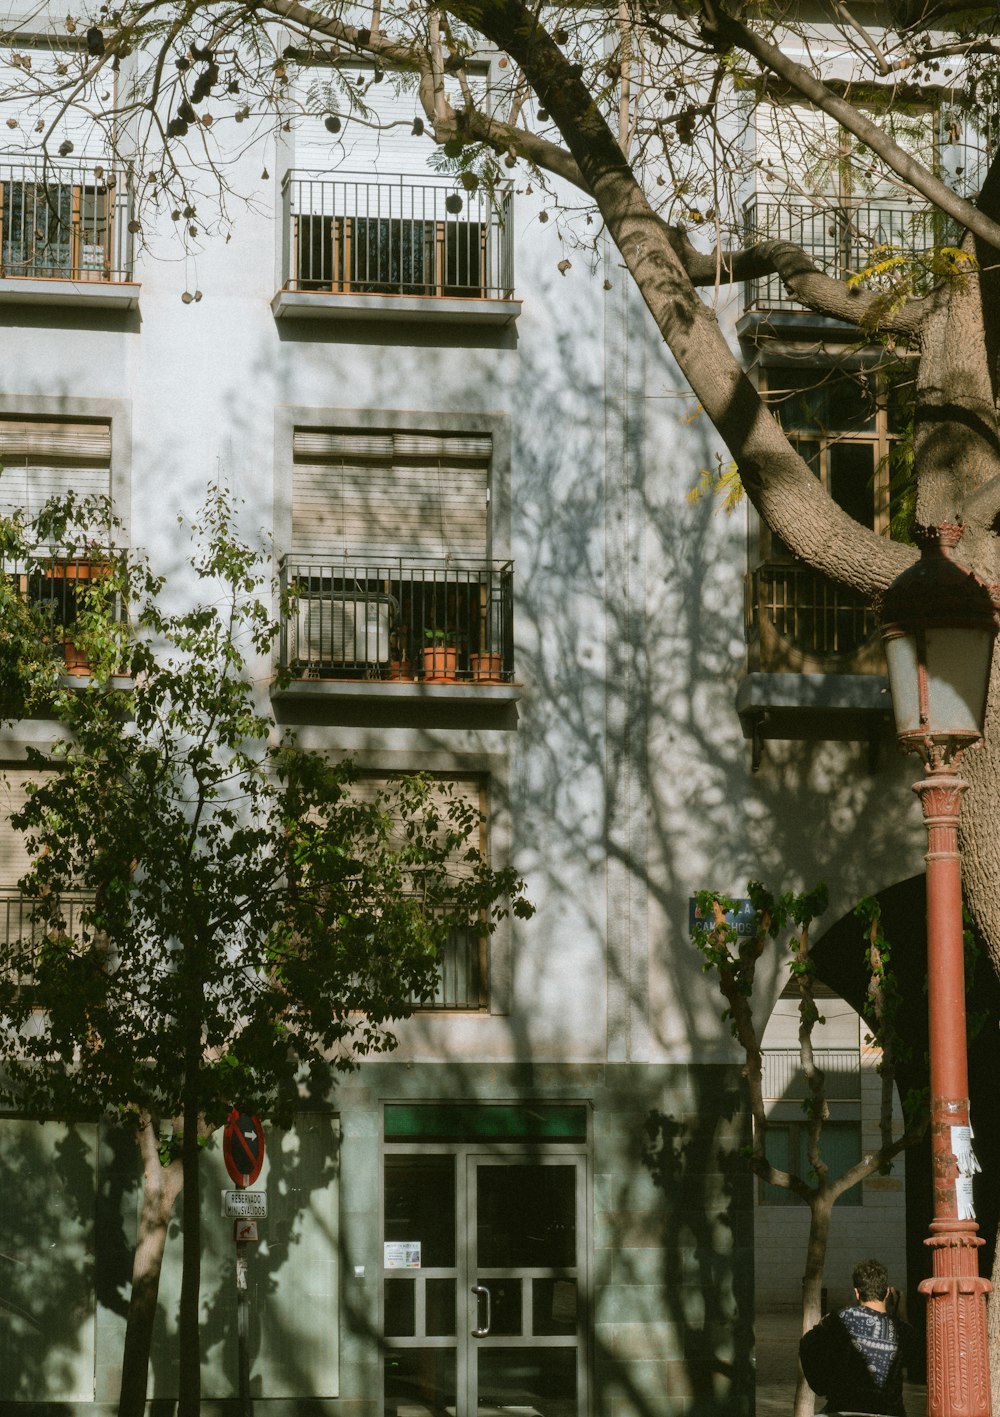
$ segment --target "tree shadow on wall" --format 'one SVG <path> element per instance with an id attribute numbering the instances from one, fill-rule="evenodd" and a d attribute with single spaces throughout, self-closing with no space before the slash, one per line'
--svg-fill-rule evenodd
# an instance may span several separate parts
<path id="1" fill-rule="evenodd" d="M 87 1396 L 93 1381 L 94 1305 L 94 1219 L 96 1127 L 61 1127 L 58 1133 L 26 1119 L 3 1118 L 0 1127 L 0 1407 L 50 1397 L 47 1412 L 59 1412 L 58 1400 Z"/>
<path id="2" fill-rule="evenodd" d="M 741 1151 L 748 1141 L 746 1097 L 732 1069 L 724 1086 L 700 1069 L 689 1069 L 691 1094 L 688 1108 L 680 1116 L 650 1110 L 638 1160 L 648 1173 L 661 1200 L 659 1212 L 662 1296 L 674 1326 L 676 1360 L 668 1364 L 668 1388 L 675 1399 L 682 1399 L 690 1412 L 746 1414 L 754 1411 L 753 1258 L 752 1242 L 753 1182 Z"/>

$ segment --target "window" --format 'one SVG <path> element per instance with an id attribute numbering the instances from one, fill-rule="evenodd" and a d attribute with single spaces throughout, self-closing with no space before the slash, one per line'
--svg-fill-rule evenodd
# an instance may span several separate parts
<path id="1" fill-rule="evenodd" d="M 464 1011 L 486 1010 L 489 1000 L 489 938 L 485 931 L 474 927 L 451 930 L 438 960 L 437 983 L 432 997 L 412 1000 L 418 1009 Z M 478 842 L 470 839 L 469 846 L 477 848 L 484 857 L 488 854 L 488 828 L 486 783 L 479 777 L 441 777 L 442 799 L 447 789 L 478 814 L 481 823 Z M 368 776 L 355 781 L 350 790 L 354 796 L 369 801 L 388 784 L 386 777 Z M 468 876 L 471 868 L 465 860 L 457 859 L 451 864 L 449 880 Z"/>
<path id="2" fill-rule="evenodd" d="M 294 432 L 291 549 L 283 564 L 284 586 L 289 595 L 282 661 L 297 677 L 320 679 L 415 680 L 431 683 L 502 681 L 512 679 L 512 569 L 510 563 L 491 560 L 490 488 L 492 441 L 489 435 L 297 427 Z"/>
<path id="3" fill-rule="evenodd" d="M 911 376 L 905 367 L 875 371 L 847 371 L 814 366 L 768 369 L 763 393 L 789 437 L 832 498 L 854 519 L 882 535 L 904 534 L 910 508 L 911 487 L 906 461 Z M 762 525 L 752 534 L 748 606 L 748 632 L 752 668 L 777 671 L 837 669 L 847 672 L 879 671 L 882 667 L 873 614 L 863 597 L 831 582 L 794 559 L 787 547 Z"/>
<path id="4" fill-rule="evenodd" d="M 0 417 L 0 515 L 9 516 L 21 510 L 29 517 L 36 515 L 48 498 L 65 496 L 71 492 L 81 496 L 111 496 L 111 428 L 108 420 L 55 420 Z"/>
<path id="5" fill-rule="evenodd" d="M 81 86 L 72 105 L 63 108 L 61 99 L 80 62 L 72 46 L 54 40 L 48 45 L 37 41 L 11 49 L 4 73 L 0 114 L 0 278 L 15 280 L 63 280 L 77 282 L 122 282 L 131 279 L 131 240 L 128 228 L 130 195 L 127 177 L 108 158 L 106 126 L 114 118 L 114 78 L 107 70 L 98 82 Z M 91 304 L 98 297 L 90 291 Z"/>
<path id="6" fill-rule="evenodd" d="M 291 128 L 291 162 L 283 184 L 286 219 L 283 288 L 288 291 L 363 296 L 431 297 L 441 300 L 510 300 L 513 293 L 511 184 L 500 184 L 489 193 L 467 190 L 453 178 L 432 172 L 428 161 L 434 149 L 414 120 L 423 114 L 415 88 L 372 87 L 373 71 L 361 64 L 359 81 L 371 114 L 363 119 L 350 113 L 341 88 L 321 67 L 304 71 L 297 100 L 302 110 Z M 475 85 L 485 83 L 485 70 L 472 78 Z M 336 122 L 335 136 L 327 125 Z"/>
<path id="7" fill-rule="evenodd" d="M 0 418 L 0 516 L 20 515 L 29 520 L 39 513 L 48 499 L 75 494 L 78 498 L 111 496 L 111 429 L 108 420 L 55 420 Z M 61 647 L 68 672 L 86 674 L 88 667 L 73 642 L 72 632 L 83 590 L 99 579 L 108 562 L 100 542 L 107 534 L 106 526 L 93 527 L 93 545 L 83 554 L 66 555 L 63 547 L 38 547 L 38 564 L 30 567 L 5 562 L 0 569 L 14 580 L 23 596 L 46 610 L 53 625 L 62 631 Z"/>
<path id="8" fill-rule="evenodd" d="M 805 1121 L 785 1122 L 770 1121 L 767 1130 L 766 1153 L 771 1164 L 778 1169 L 788 1171 L 810 1181 L 810 1166 L 808 1158 L 808 1125 Z M 837 1177 L 861 1159 L 861 1125 L 859 1121 L 828 1121 L 823 1126 L 820 1143 L 820 1152 L 829 1169 L 830 1178 Z M 777 1206 L 791 1206 L 804 1204 L 795 1193 L 759 1180 L 758 1197 L 760 1205 Z M 861 1185 L 853 1187 L 838 1199 L 837 1204 L 845 1206 L 862 1206 Z"/>

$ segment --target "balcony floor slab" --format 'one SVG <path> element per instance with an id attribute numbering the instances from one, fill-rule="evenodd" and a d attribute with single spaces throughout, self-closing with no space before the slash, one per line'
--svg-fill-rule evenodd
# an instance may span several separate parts
<path id="1" fill-rule="evenodd" d="M 6 304 L 61 305 L 68 308 L 131 311 L 138 308 L 141 285 L 137 282 L 118 282 L 44 278 L 0 277 L 0 307 Z"/>
<path id="2" fill-rule="evenodd" d="M 509 325 L 521 314 L 522 302 L 512 299 L 485 299 L 423 296 L 348 294 L 319 291 L 294 291 L 284 289 L 277 291 L 270 304 L 276 319 L 340 320 L 413 323 L 418 322 L 494 325 Z"/>
<path id="3" fill-rule="evenodd" d="M 428 706 L 460 705 L 471 709 L 493 707 L 515 703 L 522 696 L 522 685 L 514 683 L 492 683 L 440 682 L 361 680 L 302 680 L 294 680 L 285 688 L 272 687 L 272 699 L 276 701 L 338 701 L 381 703 L 422 703 Z"/>

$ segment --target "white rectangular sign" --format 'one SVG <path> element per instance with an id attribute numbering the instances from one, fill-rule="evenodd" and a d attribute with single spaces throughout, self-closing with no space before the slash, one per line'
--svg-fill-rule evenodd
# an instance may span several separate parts
<path id="1" fill-rule="evenodd" d="M 384 1246 L 384 1268 L 390 1269 L 407 1268 L 421 1268 L 421 1241 L 385 1241 Z"/>
<path id="2" fill-rule="evenodd" d="M 221 1213 L 225 1218 L 246 1219 L 262 1219 L 267 1217 L 267 1192 L 262 1190 L 236 1189 L 238 1190 L 223 1190 L 222 1195 L 223 1208 Z"/>

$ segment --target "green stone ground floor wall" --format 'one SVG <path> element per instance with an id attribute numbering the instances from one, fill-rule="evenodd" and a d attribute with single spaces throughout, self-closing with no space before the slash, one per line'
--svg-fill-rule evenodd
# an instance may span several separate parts
<path id="1" fill-rule="evenodd" d="M 378 1417 L 384 1406 L 400 1417 L 474 1417 L 490 1406 L 488 1384 L 452 1390 L 456 1352 L 477 1351 L 466 1367 L 483 1377 L 497 1351 L 523 1353 L 526 1372 L 548 1353 L 564 1372 L 572 1349 L 578 1377 L 575 1400 L 562 1391 L 528 1405 L 542 1417 L 661 1417 L 692 1413 L 752 1412 L 753 1194 L 741 1151 L 748 1127 L 737 1067 L 412 1064 L 368 1063 L 312 1104 L 293 1135 L 267 1129 L 268 1216 L 250 1250 L 252 1381 L 257 1417 Z M 22 1417 L 102 1417 L 113 1412 L 138 1193 L 135 1160 L 121 1140 L 100 1130 L 7 1127 L 0 1120 L 0 1215 L 7 1223 L 0 1247 L 8 1271 L 35 1265 L 35 1277 L 0 1295 L 0 1353 L 19 1355 L 0 1409 Z M 234 1414 L 235 1344 L 232 1223 L 220 1217 L 221 1158 L 208 1149 L 203 1167 L 203 1412 Z M 179 1223 L 169 1241 L 151 1384 L 150 1411 L 173 1411 Z M 422 1254 L 408 1231 L 447 1234 L 451 1206 L 481 1247 L 490 1235 L 489 1297 L 462 1292 L 470 1275 L 425 1240 Z M 526 1254 L 498 1254 L 504 1225 L 469 1218 L 494 1204 L 520 1214 Z M 568 1248 L 553 1269 L 539 1268 L 538 1234 Z M 440 1360 L 449 1371 L 437 1409 L 427 1362 Z M 553 1197 L 571 1174 L 576 1188 L 564 1222 Z M 32 1185 L 46 1205 L 34 1234 L 27 1227 Z M 407 1187 L 421 1176 L 425 1197 L 415 1212 Z M 509 1387 L 506 1408 L 525 1417 L 529 1409 Z M 465 1334 L 491 1322 L 494 1328 L 481 1343 Z M 462 1191 L 473 1174 L 485 1184 Z M 434 1190 L 449 1168 L 454 1179 Z"/>

